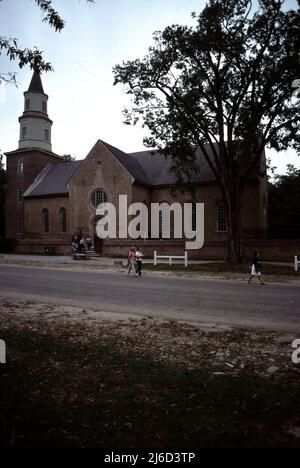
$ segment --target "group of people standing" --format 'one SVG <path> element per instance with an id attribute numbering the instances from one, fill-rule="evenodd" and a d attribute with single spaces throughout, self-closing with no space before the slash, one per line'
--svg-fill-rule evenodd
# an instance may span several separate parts
<path id="1" fill-rule="evenodd" d="M 84 236 L 81 235 L 77 236 L 73 236 L 71 244 L 72 254 L 78 253 L 85 253 L 91 249 L 92 245 L 92 240 L 90 236 Z"/>
<path id="2" fill-rule="evenodd" d="M 137 277 L 142 275 L 143 254 L 141 249 L 139 246 L 136 250 L 136 248 L 132 247 L 129 252 L 128 255 L 128 276 L 129 276 L 133 275 Z"/>

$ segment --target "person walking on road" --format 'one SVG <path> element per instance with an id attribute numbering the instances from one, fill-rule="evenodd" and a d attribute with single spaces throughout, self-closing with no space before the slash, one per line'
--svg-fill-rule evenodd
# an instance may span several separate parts
<path id="1" fill-rule="evenodd" d="M 140 247 L 139 246 L 135 254 L 135 258 L 137 266 L 136 271 L 137 275 L 140 276 L 142 275 L 142 260 L 143 254 Z"/>
<path id="2" fill-rule="evenodd" d="M 135 248 L 131 248 L 128 254 L 128 276 L 130 276 L 132 272 L 134 276 L 138 276 L 136 271 L 135 260 L 136 249 Z"/>
<path id="3" fill-rule="evenodd" d="M 253 278 L 257 278 L 260 282 L 261 285 L 265 285 L 262 278 L 262 265 L 260 260 L 260 256 L 259 252 L 255 252 L 254 254 L 253 261 L 251 269 L 251 275 L 249 279 L 248 284 L 251 284 Z"/>

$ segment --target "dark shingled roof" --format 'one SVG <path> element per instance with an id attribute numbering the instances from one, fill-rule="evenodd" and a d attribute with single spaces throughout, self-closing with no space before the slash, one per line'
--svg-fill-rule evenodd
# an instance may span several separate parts
<path id="1" fill-rule="evenodd" d="M 67 185 L 70 179 L 74 174 L 80 165 L 82 161 L 73 161 L 59 164 L 48 164 L 37 178 L 24 194 L 24 198 L 46 197 L 49 196 L 61 196 L 68 195 L 69 191 Z"/>
<path id="2" fill-rule="evenodd" d="M 131 156 L 143 169 L 147 176 L 151 186 L 173 185 L 177 183 L 177 176 L 171 171 L 172 161 L 172 156 L 166 156 L 158 152 L 142 151 L 143 152 L 132 153 Z M 193 178 L 191 182 L 200 183 L 214 182 L 215 178 L 203 154 L 199 149 L 196 153 L 197 165 L 199 171 Z M 211 153 L 207 147 L 207 150 L 211 156 Z"/>
<path id="3" fill-rule="evenodd" d="M 32 77 L 29 87 L 28 92 L 32 92 L 45 94 L 44 93 L 44 92 L 40 74 L 39 72 L 35 70 Z"/>
<path id="4" fill-rule="evenodd" d="M 19 148 L 15 150 L 3 153 L 8 156 L 13 155 L 19 154 L 22 155 L 25 153 L 30 152 L 37 152 L 46 154 L 58 159 L 62 161 L 63 159 L 63 157 L 58 155 L 57 154 L 47 150 L 35 147 L 31 147 L 27 148 Z"/>
<path id="5" fill-rule="evenodd" d="M 106 143 L 101 141 L 108 151 L 113 155 L 135 180 L 136 183 L 151 187 L 171 185 L 175 185 L 177 182 L 176 176 L 170 170 L 172 163 L 172 159 L 170 156 L 166 157 L 158 152 L 145 151 L 128 154 Z M 48 164 L 24 194 L 24 198 L 30 198 L 58 196 L 67 196 L 69 192 L 68 187 L 68 183 L 79 167 L 82 161 L 74 161 L 58 164 Z M 214 182 L 215 178 L 201 151 L 199 149 L 196 154 L 199 172 L 191 182 L 201 183 Z M 206 147 L 210 155 L 211 155 L 210 148 Z"/>
<path id="6" fill-rule="evenodd" d="M 140 183 L 151 186 L 151 181 L 148 177 L 148 175 L 145 171 L 143 167 L 137 159 L 113 146 L 101 140 L 101 142 L 109 151 L 134 178 L 136 182 Z"/>
<path id="7" fill-rule="evenodd" d="M 135 179 L 136 182 L 144 185 L 153 186 L 172 185 L 177 183 L 177 178 L 171 171 L 172 160 L 171 156 L 166 156 L 158 152 L 148 151 L 137 152 L 128 154 L 102 141 L 101 141 L 106 148 L 110 151 Z M 199 172 L 192 181 L 200 183 L 211 182 L 215 181 L 215 178 L 202 152 L 198 148 L 196 155 Z M 209 145 L 207 145 L 206 149 L 209 155 L 212 157 L 212 153 Z"/>

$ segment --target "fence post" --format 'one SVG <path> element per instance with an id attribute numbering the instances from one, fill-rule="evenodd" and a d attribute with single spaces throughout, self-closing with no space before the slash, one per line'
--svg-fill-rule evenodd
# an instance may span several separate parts
<path id="1" fill-rule="evenodd" d="M 298 257 L 296 256 L 295 255 L 294 260 L 295 271 L 298 272 Z"/>
<path id="2" fill-rule="evenodd" d="M 185 268 L 189 267 L 188 266 L 188 253 L 189 252 L 185 251 Z"/>
<path id="3" fill-rule="evenodd" d="M 154 251 L 154 266 L 157 266 L 157 251 Z"/>
<path id="4" fill-rule="evenodd" d="M 172 266 L 172 256 L 170 256 L 169 259 L 169 266 Z"/>
<path id="5" fill-rule="evenodd" d="M 0 340 L 0 364 L 6 364 L 6 345 L 4 341 L 2 340 Z"/>

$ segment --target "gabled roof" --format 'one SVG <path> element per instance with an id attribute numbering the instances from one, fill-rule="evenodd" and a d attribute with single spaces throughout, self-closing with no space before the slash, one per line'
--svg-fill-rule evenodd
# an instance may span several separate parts
<path id="1" fill-rule="evenodd" d="M 154 186 L 174 185 L 178 182 L 175 174 L 171 172 L 172 160 L 172 156 L 166 156 L 158 152 L 144 151 L 141 152 L 131 153 L 130 156 L 134 161 L 142 167 L 144 172 L 146 173 L 151 186 L 156 187 Z M 199 148 L 196 152 L 196 164 L 198 169 L 198 173 L 194 175 L 192 180 L 189 182 L 196 183 L 204 183 L 215 182 L 215 177 L 208 164 L 203 154 Z M 205 150 L 213 157 L 209 147 Z"/>
<path id="2" fill-rule="evenodd" d="M 100 140 L 105 147 L 119 162 L 133 178 L 135 183 L 152 188 L 163 186 L 176 185 L 177 181 L 176 175 L 171 172 L 172 160 L 171 156 L 165 156 L 158 152 L 146 151 L 128 154 L 111 145 Z M 72 161 L 59 164 L 48 164 L 24 194 L 24 198 L 52 197 L 57 196 L 68 196 L 69 192 L 68 185 L 69 182 L 81 165 L 82 161 Z M 200 183 L 206 183 L 215 182 L 215 178 L 201 151 L 196 151 L 197 165 L 199 170 L 191 182 Z M 207 146 L 207 150 L 212 157 L 210 148 Z"/>
<path id="3" fill-rule="evenodd" d="M 55 196 L 67 196 L 69 192 L 68 187 L 68 183 L 70 179 L 76 171 L 80 165 L 82 161 L 73 161 L 59 164 L 48 164 L 27 190 L 24 194 L 24 198 L 52 197 Z"/>
<path id="4" fill-rule="evenodd" d="M 171 172 L 172 160 L 172 156 L 166 156 L 156 151 L 146 151 L 130 153 L 126 153 L 102 141 L 101 142 L 133 177 L 137 183 L 151 187 L 169 185 L 173 185 L 177 183 L 177 178 L 175 174 Z M 203 154 L 199 148 L 196 153 L 197 165 L 199 172 L 191 182 L 203 183 L 214 182 L 215 178 Z M 207 145 L 206 150 L 213 159 L 213 156 L 209 145 Z"/>
<path id="5" fill-rule="evenodd" d="M 121 164 L 126 170 L 130 173 L 137 183 L 140 183 L 146 185 L 151 185 L 151 181 L 148 177 L 147 172 L 145 172 L 143 166 L 139 162 L 139 161 L 134 158 L 129 154 L 124 152 L 117 148 L 101 140 L 101 142 L 108 150 Z"/>

